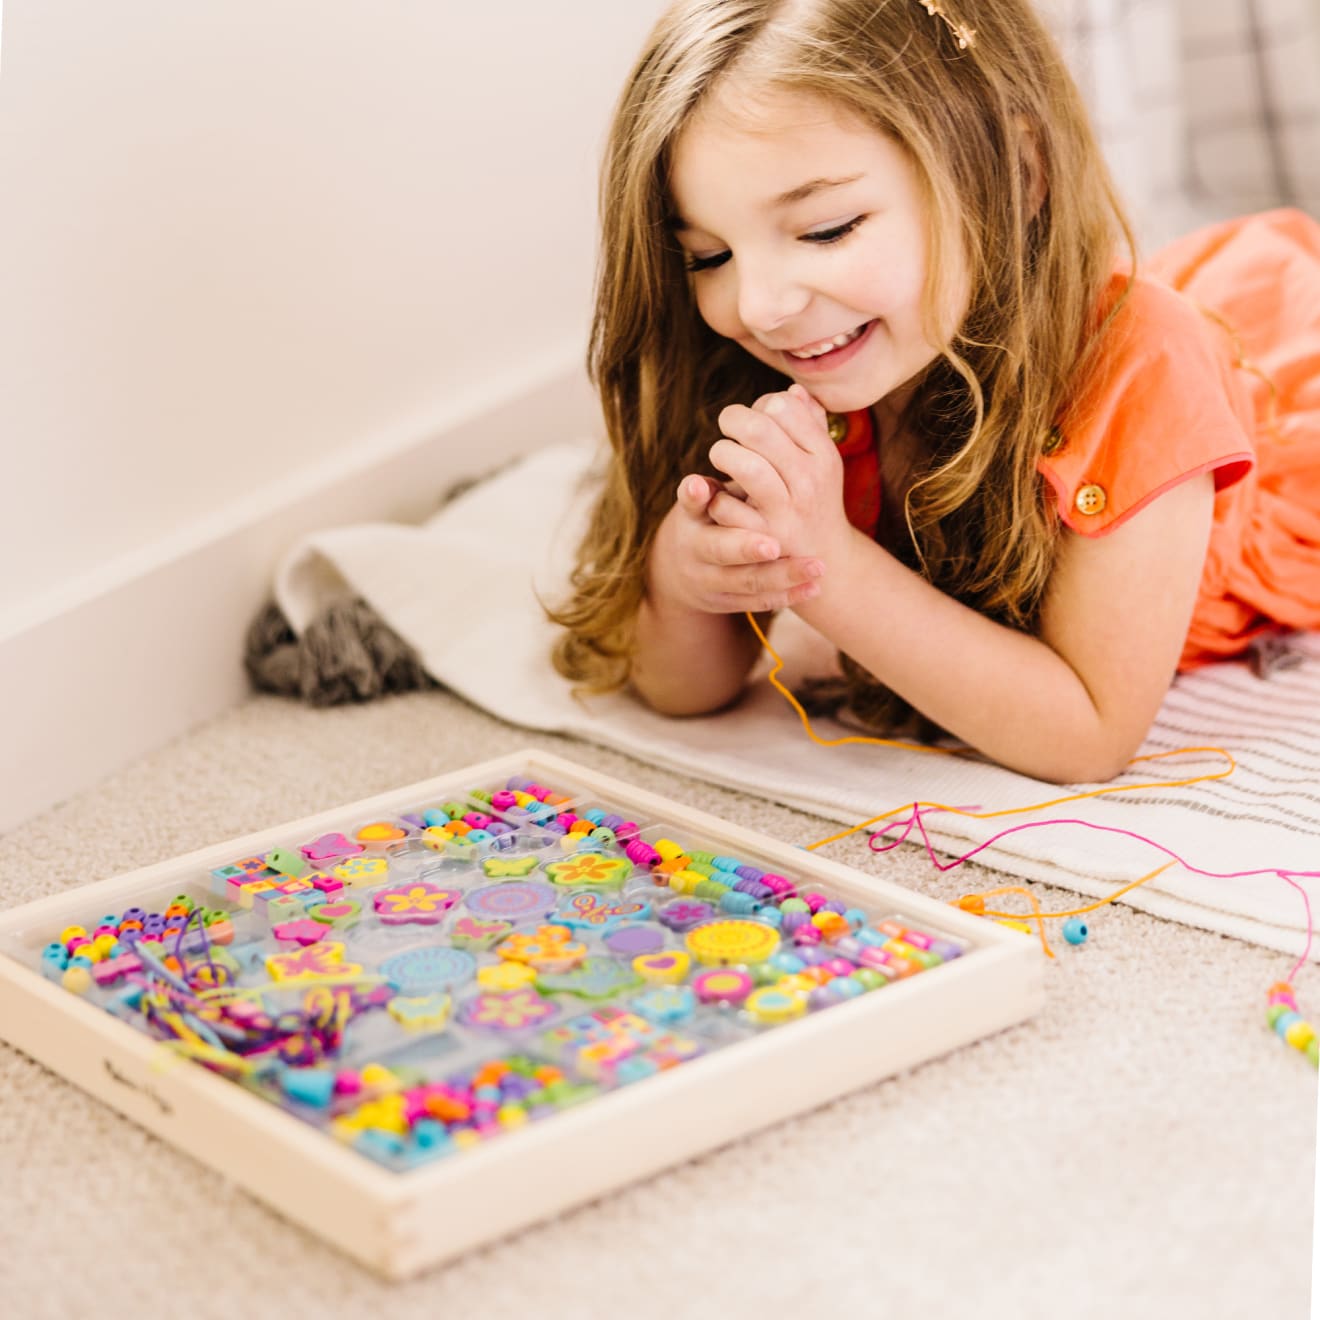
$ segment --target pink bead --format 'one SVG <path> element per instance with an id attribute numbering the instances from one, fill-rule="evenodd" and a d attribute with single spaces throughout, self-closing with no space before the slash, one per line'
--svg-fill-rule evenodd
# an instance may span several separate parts
<path id="1" fill-rule="evenodd" d="M 334 1088 L 336 1094 L 349 1096 L 359 1094 L 362 1089 L 362 1080 L 360 1074 L 352 1070 L 345 1070 L 338 1073 L 335 1079 Z"/>
<path id="2" fill-rule="evenodd" d="M 491 802 L 493 808 L 498 811 L 504 811 L 516 804 L 516 798 L 513 792 L 507 789 L 497 791 L 492 795 Z"/>
<path id="3" fill-rule="evenodd" d="M 785 877 L 776 873 L 766 873 L 761 878 L 760 882 L 771 889 L 777 897 L 792 896 L 795 890 L 794 885 Z"/>
<path id="4" fill-rule="evenodd" d="M 923 950 L 929 950 L 932 940 L 930 936 L 919 931 L 910 929 L 904 929 L 902 939 L 912 947 Z"/>
<path id="5" fill-rule="evenodd" d="M 822 939 L 821 930 L 807 922 L 794 929 L 793 936 L 794 942 L 799 945 L 818 945 Z"/>
<path id="6" fill-rule="evenodd" d="M 840 958 L 831 958 L 819 965 L 835 976 L 846 976 L 851 974 L 854 969 L 854 965 L 846 959 Z"/>
<path id="7" fill-rule="evenodd" d="M 802 892 L 800 896 L 804 902 L 806 902 L 813 915 L 828 901 L 825 895 L 813 891 Z"/>
<path id="8" fill-rule="evenodd" d="M 634 839 L 625 844 L 625 850 L 627 856 L 635 865 L 652 866 L 660 861 L 660 854 L 649 844 L 639 839 Z"/>

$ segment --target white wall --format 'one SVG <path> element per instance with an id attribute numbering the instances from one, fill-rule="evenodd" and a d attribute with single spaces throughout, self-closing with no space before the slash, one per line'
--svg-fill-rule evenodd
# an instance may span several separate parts
<path id="1" fill-rule="evenodd" d="M 56 586 L 303 469 L 419 419 L 430 424 L 473 393 L 505 389 L 580 359 L 592 258 L 595 167 L 607 112 L 628 61 L 660 5 L 612 0 L 508 0 L 500 5 L 401 0 L 8 0 L 0 81 L 0 415 L 8 489 L 25 493 L 0 520 L 0 613 L 31 605 Z"/>
<path id="2" fill-rule="evenodd" d="M 280 549 L 321 516 L 340 520 L 428 510 L 447 476 L 482 470 L 505 448 L 590 424 L 593 412 L 580 378 L 594 254 L 596 170 L 610 105 L 661 0 L 505 0 L 499 5 L 416 0 L 5 0 L 0 90 L 0 711 L 67 738 L 70 756 L 90 737 L 121 744 L 92 759 L 102 771 L 241 694 L 241 628 Z M 88 681 L 107 660 L 92 651 L 61 681 L 52 676 L 48 653 L 79 637 L 69 622 L 132 588 L 138 605 L 125 627 L 154 618 L 170 634 L 190 624 L 165 612 L 189 601 L 184 583 L 167 592 L 160 578 L 187 558 L 246 540 L 241 582 L 215 645 L 225 646 L 226 690 L 177 691 L 171 729 L 123 742 L 123 728 L 74 729 L 66 686 Z M 30 760 L 6 719 L 0 763 L 0 827 L 76 786 L 64 780 L 30 791 Z M 192 671 L 178 665 L 155 680 L 188 688 Z M 494 411 L 505 434 L 484 435 L 479 419 Z M 231 574 L 233 555 L 213 557 L 207 572 Z M 411 475 L 396 460 L 424 456 Z"/>

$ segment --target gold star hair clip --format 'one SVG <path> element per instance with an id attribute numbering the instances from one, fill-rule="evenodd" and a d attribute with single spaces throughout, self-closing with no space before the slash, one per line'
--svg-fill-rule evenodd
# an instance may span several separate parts
<path id="1" fill-rule="evenodd" d="M 956 39 L 959 49 L 969 49 L 974 45 L 976 32 L 965 24 L 954 20 L 946 13 L 940 0 L 918 0 L 929 16 L 940 18 Z"/>

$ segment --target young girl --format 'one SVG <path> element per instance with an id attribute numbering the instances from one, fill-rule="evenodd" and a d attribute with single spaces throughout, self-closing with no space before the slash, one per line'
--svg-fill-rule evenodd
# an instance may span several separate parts
<path id="1" fill-rule="evenodd" d="M 1055 782 L 1110 779 L 1135 755 L 1177 668 L 1239 653 L 1263 628 L 1320 626 L 1320 227 L 1298 212 L 1277 212 L 1219 226 L 1180 242 L 1136 274 L 1132 238 L 1071 80 L 1028 0 L 678 0 L 659 22 L 623 91 L 603 171 L 603 243 L 590 362 L 612 445 L 612 466 L 580 554 L 555 665 L 590 691 L 631 685 L 656 710 L 677 715 L 714 711 L 737 697 L 760 650 L 745 614 L 792 609 L 840 650 L 851 710 L 877 730 L 898 729 L 912 712 L 1007 766 Z"/>

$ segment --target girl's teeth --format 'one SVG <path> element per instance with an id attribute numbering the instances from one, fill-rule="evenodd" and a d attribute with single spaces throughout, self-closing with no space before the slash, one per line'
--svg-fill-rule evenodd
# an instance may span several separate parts
<path id="1" fill-rule="evenodd" d="M 829 340 L 822 341 L 802 350 L 789 350 L 789 356 L 802 359 L 814 358 L 847 345 L 860 335 L 865 326 L 851 332 L 840 334 Z"/>

